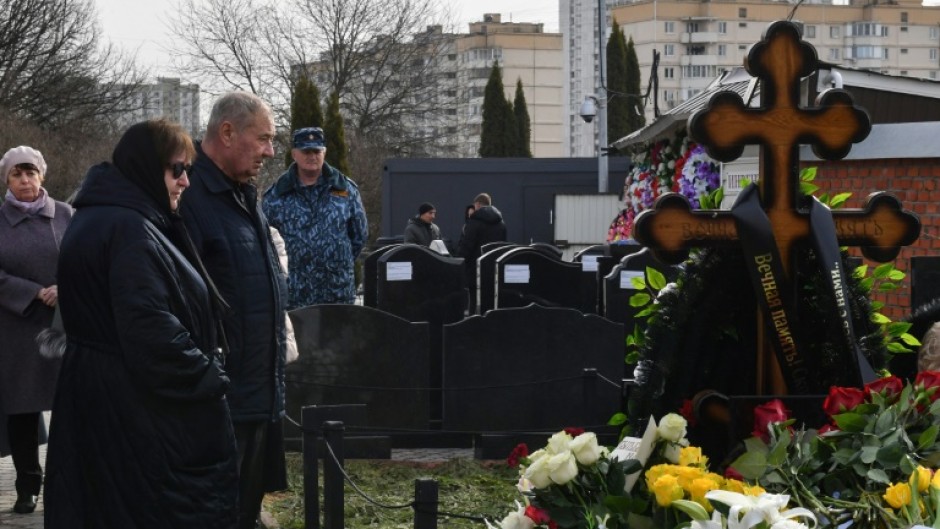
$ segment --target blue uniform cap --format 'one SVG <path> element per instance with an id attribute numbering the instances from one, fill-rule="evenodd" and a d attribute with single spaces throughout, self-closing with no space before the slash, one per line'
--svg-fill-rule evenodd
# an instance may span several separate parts
<path id="1" fill-rule="evenodd" d="M 325 149 L 325 137 L 322 129 L 318 127 L 309 127 L 296 130 L 293 134 L 293 148 L 302 149 L 312 149 L 316 148 Z"/>

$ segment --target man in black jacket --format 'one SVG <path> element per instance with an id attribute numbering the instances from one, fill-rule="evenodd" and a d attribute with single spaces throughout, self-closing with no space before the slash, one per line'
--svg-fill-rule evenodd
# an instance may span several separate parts
<path id="1" fill-rule="evenodd" d="M 403 242 L 430 247 L 432 240 L 441 239 L 440 230 L 438 226 L 433 222 L 436 216 L 436 209 L 431 203 L 424 203 L 419 206 L 417 215 L 409 219 L 404 231 Z"/>
<path id="2" fill-rule="evenodd" d="M 470 312 L 474 312 L 476 293 L 476 271 L 477 259 L 481 254 L 480 249 L 484 244 L 506 240 L 506 226 L 500 211 L 492 205 L 492 198 L 486 193 L 481 193 L 474 198 L 474 211 L 465 226 L 458 245 L 457 256 L 465 258 L 466 275 L 470 298 Z"/>
<path id="3" fill-rule="evenodd" d="M 281 268 L 271 240 L 269 227 L 258 200 L 258 193 L 253 181 L 260 171 L 265 159 L 273 157 L 274 122 L 270 108 L 259 97 L 243 92 L 232 92 L 221 97 L 212 108 L 206 133 L 190 176 L 190 188 L 182 202 L 182 215 L 195 245 L 210 275 L 232 310 L 223 319 L 229 349 L 225 368 L 231 379 L 231 386 L 227 394 L 238 448 L 239 480 L 239 529 L 254 529 L 264 492 L 286 489 L 281 419 L 284 415 L 285 393 L 284 367 L 286 354 L 285 315 L 287 289 L 285 272 Z"/>

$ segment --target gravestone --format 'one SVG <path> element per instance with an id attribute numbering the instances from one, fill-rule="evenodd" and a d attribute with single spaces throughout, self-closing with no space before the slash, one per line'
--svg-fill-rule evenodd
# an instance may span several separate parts
<path id="1" fill-rule="evenodd" d="M 911 310 L 916 310 L 935 300 L 940 300 L 940 257 L 934 256 L 912 256 L 910 260 Z"/>
<path id="2" fill-rule="evenodd" d="M 563 251 L 557 247 L 548 243 L 536 242 L 529 245 L 532 248 L 542 252 L 557 259 L 562 259 L 563 255 Z"/>
<path id="3" fill-rule="evenodd" d="M 378 265 L 378 259 L 386 252 L 398 246 L 400 244 L 391 244 L 382 246 L 373 251 L 369 256 L 364 259 L 362 268 L 363 272 L 363 305 L 375 308 L 377 303 Z"/>
<path id="4" fill-rule="evenodd" d="M 634 315 L 640 310 L 630 306 L 629 299 L 636 292 L 630 280 L 634 277 L 645 277 L 645 272 L 647 267 L 655 269 L 662 273 L 668 282 L 676 281 L 679 271 L 679 267 L 675 265 L 666 265 L 656 260 L 649 249 L 644 249 L 639 252 L 625 256 L 603 279 L 602 283 L 603 295 L 604 317 L 615 322 L 623 323 L 625 335 L 632 333 L 634 328 Z"/>
<path id="5" fill-rule="evenodd" d="M 478 314 L 485 314 L 486 312 L 495 308 L 496 276 L 496 260 L 505 253 L 521 246 L 513 244 L 489 243 L 495 245 L 490 248 L 477 259 L 476 268 L 476 285 L 477 285 L 475 309 L 473 313 Z M 489 244 L 483 247 L 490 246 Z"/>
<path id="6" fill-rule="evenodd" d="M 437 425 L 440 420 L 440 393 L 435 388 L 439 388 L 441 383 L 441 325 L 462 320 L 468 297 L 463 259 L 446 257 L 420 245 L 405 244 L 394 248 L 381 255 L 378 261 L 377 308 L 411 321 L 424 321 L 429 323 L 429 385 L 432 389 L 431 396 L 431 412 L 432 424 Z"/>
<path id="7" fill-rule="evenodd" d="M 299 421 L 302 406 L 318 405 L 366 404 L 367 426 L 379 428 L 402 428 L 427 429 L 429 424 L 428 367 L 429 333 L 427 323 L 414 323 L 372 308 L 353 305 L 314 305 L 289 312 L 294 328 L 299 358 L 286 366 L 287 414 Z M 285 423 L 285 437 L 300 437 L 300 431 L 290 423 Z"/>
<path id="8" fill-rule="evenodd" d="M 488 432 L 529 431 L 555 432 L 566 426 L 589 427 L 603 425 L 620 408 L 622 364 L 622 325 L 591 314 L 583 314 L 573 309 L 533 306 L 496 310 L 444 326 L 444 426 L 447 430 Z M 584 369 L 594 369 L 599 377 L 584 374 Z"/>
<path id="9" fill-rule="evenodd" d="M 583 281 L 596 281 L 594 273 L 586 277 L 579 263 L 569 263 L 553 257 L 538 249 L 530 247 L 519 247 L 508 251 L 496 259 L 496 283 L 495 308 L 523 307 L 533 303 L 545 306 L 573 308 L 585 313 L 596 313 L 597 299 L 596 286 L 591 288 L 583 288 Z"/>
<path id="10" fill-rule="evenodd" d="M 593 295 L 597 301 L 594 313 L 604 314 L 603 302 L 602 279 L 617 262 L 608 254 L 609 246 L 605 244 L 598 244 L 582 249 L 573 256 L 572 262 L 581 264 L 581 268 L 584 275 L 582 282 L 582 287 L 585 291 L 584 295 L 591 295 L 588 289 L 593 289 Z"/>

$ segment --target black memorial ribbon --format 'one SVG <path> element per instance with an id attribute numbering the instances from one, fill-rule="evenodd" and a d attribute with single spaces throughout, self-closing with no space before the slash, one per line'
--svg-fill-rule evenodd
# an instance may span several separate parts
<path id="1" fill-rule="evenodd" d="M 810 211 L 811 235 L 815 251 L 827 283 L 831 287 L 840 321 L 843 335 L 847 346 L 855 355 L 857 361 L 851 366 L 855 369 L 856 380 L 867 383 L 879 378 L 859 348 L 854 331 L 849 300 L 849 291 L 847 285 L 831 210 L 813 196 Z"/>
<path id="2" fill-rule="evenodd" d="M 746 263 L 764 318 L 785 382 L 792 393 L 799 394 L 817 393 L 826 389 L 812 387 L 814 368 L 796 331 L 795 293 L 790 287 L 768 217 L 761 205 L 756 184 L 752 183 L 740 192 L 731 210 L 744 252 Z"/>

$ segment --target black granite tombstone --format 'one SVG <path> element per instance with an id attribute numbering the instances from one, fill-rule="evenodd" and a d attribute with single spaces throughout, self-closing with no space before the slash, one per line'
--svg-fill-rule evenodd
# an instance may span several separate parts
<path id="1" fill-rule="evenodd" d="M 502 255 L 511 250 L 521 246 L 512 244 L 490 243 L 495 245 L 484 253 L 477 259 L 476 270 L 476 282 L 477 288 L 475 302 L 471 312 L 473 314 L 483 314 L 495 308 L 496 274 L 496 260 Z M 486 247 L 490 245 L 483 245 Z"/>
<path id="2" fill-rule="evenodd" d="M 679 271 L 679 266 L 665 265 L 656 260 L 648 249 L 645 248 L 638 252 L 627 255 L 621 259 L 620 263 L 614 266 L 602 281 L 604 316 L 611 321 L 623 323 L 626 333 L 632 333 L 634 326 L 633 317 L 638 310 L 630 306 L 629 300 L 632 295 L 636 293 L 631 281 L 631 277 L 644 277 L 646 268 L 650 267 L 659 271 L 666 277 L 667 281 L 675 281 Z"/>
<path id="3" fill-rule="evenodd" d="M 592 280 L 593 276 L 585 277 L 580 263 L 572 263 L 561 261 L 538 249 L 530 247 L 518 247 L 505 253 L 496 259 L 496 283 L 495 308 L 522 307 L 534 303 L 545 306 L 574 308 L 586 313 L 596 312 L 597 300 L 596 288 L 583 288 L 582 282 Z"/>
<path id="4" fill-rule="evenodd" d="M 573 256 L 572 262 L 580 263 L 583 275 L 581 285 L 585 291 L 584 295 L 592 295 L 597 301 L 595 308 L 592 313 L 603 314 L 602 297 L 602 279 L 616 262 L 608 254 L 609 246 L 605 244 L 598 244 L 582 249 Z"/>
<path id="5" fill-rule="evenodd" d="M 542 252 L 557 259 L 562 259 L 563 255 L 563 251 L 557 247 L 548 243 L 536 242 L 529 245 L 532 248 Z"/>
<path id="6" fill-rule="evenodd" d="M 353 305 L 316 305 L 290 311 L 300 357 L 286 368 L 287 414 L 299 421 L 302 406 L 341 404 L 366 404 L 369 427 L 427 429 L 429 422 L 428 369 L 429 335 L 427 323 L 414 323 L 372 308 Z M 285 427 L 286 437 L 300 437 L 300 431 L 288 422 Z"/>
<path id="7" fill-rule="evenodd" d="M 441 382 L 441 329 L 442 324 L 457 322 L 464 318 L 468 295 L 466 290 L 464 259 L 446 257 L 419 245 L 406 244 L 391 249 L 378 258 L 377 308 L 411 321 L 424 321 L 429 323 L 429 386 L 431 390 L 431 416 L 433 425 L 439 424 L 441 415 L 439 390 Z"/>
<path id="8" fill-rule="evenodd" d="M 378 259 L 386 252 L 398 246 L 400 244 L 388 244 L 390 245 L 381 246 L 373 251 L 364 259 L 362 268 L 363 278 L 363 305 L 375 308 L 377 304 L 378 263 Z"/>
<path id="9" fill-rule="evenodd" d="M 557 431 L 566 426 L 600 427 L 620 408 L 622 365 L 622 325 L 597 316 L 566 308 L 553 308 L 531 305 L 527 307 L 493 310 L 482 316 L 472 316 L 458 323 L 444 326 L 444 425 L 447 430 L 490 432 L 523 431 Z M 585 373 L 586 368 L 596 370 L 597 377 Z"/>

